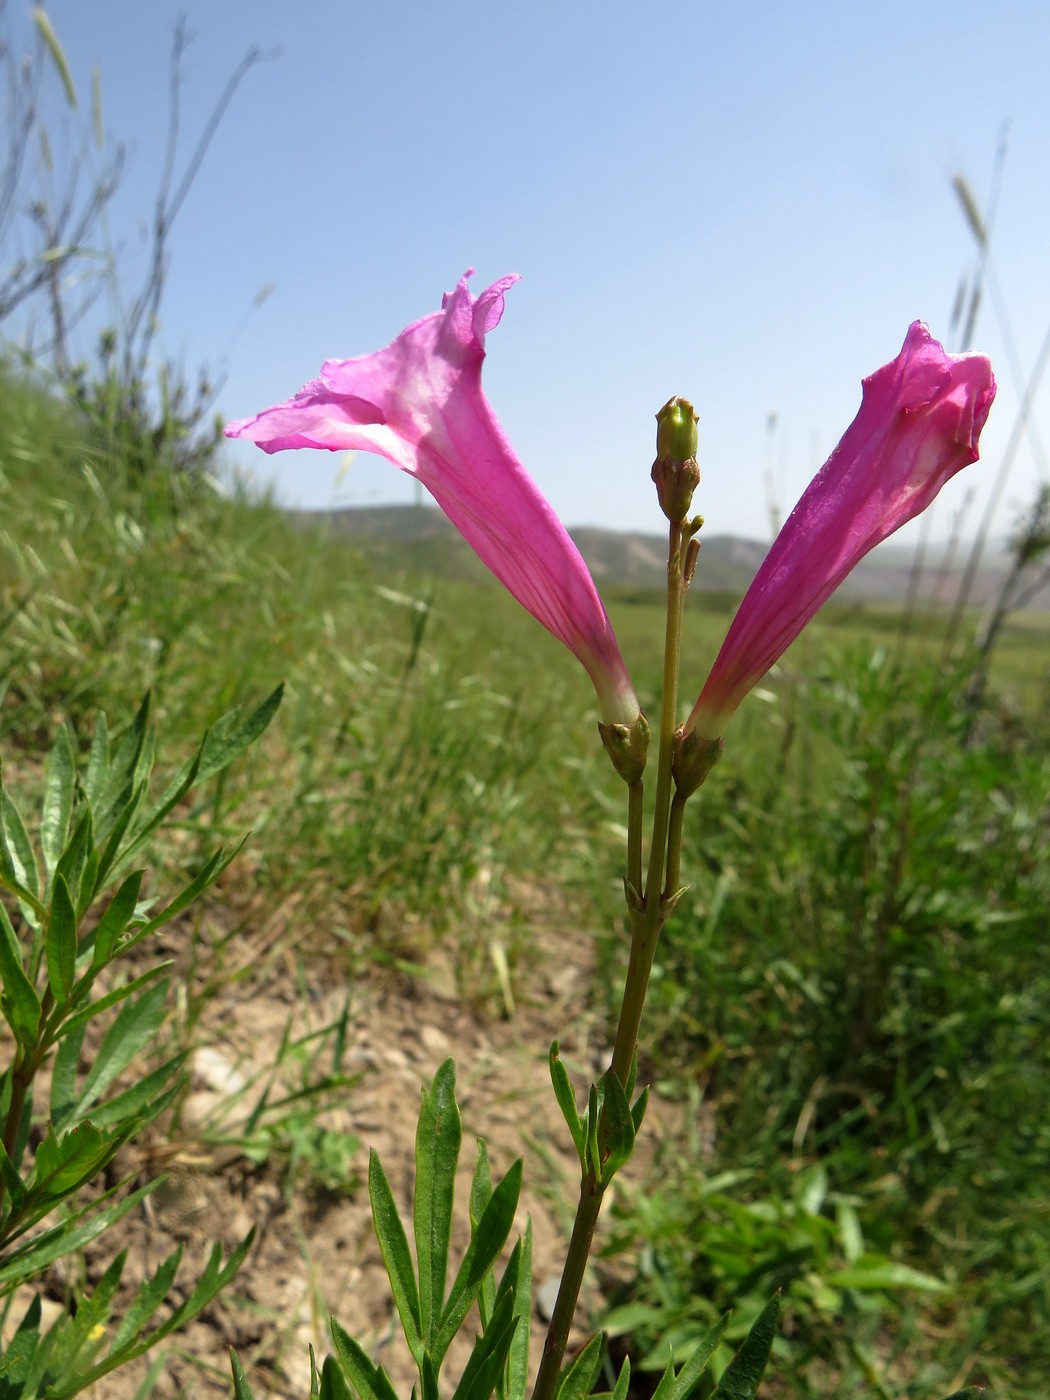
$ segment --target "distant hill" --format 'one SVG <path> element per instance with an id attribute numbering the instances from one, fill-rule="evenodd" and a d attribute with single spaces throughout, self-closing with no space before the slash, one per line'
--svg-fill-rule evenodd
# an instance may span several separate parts
<path id="1" fill-rule="evenodd" d="M 289 516 L 305 524 L 323 524 L 334 537 L 342 537 L 380 565 L 414 568 L 460 579 L 486 578 L 487 572 L 440 511 L 429 505 L 394 505 L 315 512 L 292 511 Z M 665 574 L 666 538 L 656 534 L 614 531 L 584 526 L 569 531 L 598 583 L 660 588 Z M 768 546 L 758 541 L 701 532 L 701 555 L 693 589 L 743 595 L 765 556 Z M 840 590 L 842 597 L 865 601 L 903 601 L 908 594 L 914 561 L 914 549 L 888 541 L 861 562 Z M 949 559 L 943 545 L 930 549 L 921 576 L 919 595 L 926 602 L 950 603 L 956 597 L 966 560 L 965 546 Z M 973 589 L 973 602 L 980 603 L 994 597 L 1003 579 L 1007 561 L 1000 550 L 989 548 Z M 1050 608 L 1050 584 L 1029 603 L 1031 608 Z"/>

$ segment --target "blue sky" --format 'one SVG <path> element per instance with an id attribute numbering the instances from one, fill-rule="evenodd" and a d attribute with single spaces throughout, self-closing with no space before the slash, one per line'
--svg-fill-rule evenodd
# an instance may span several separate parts
<path id="1" fill-rule="evenodd" d="M 234 64 L 251 44 L 276 53 L 246 77 L 175 229 L 162 346 L 192 369 L 205 361 L 228 372 L 220 406 L 240 418 L 293 393 L 329 357 L 368 353 L 431 310 L 469 264 L 479 289 L 509 270 L 523 275 L 488 346 L 486 390 L 520 455 L 566 523 L 660 530 L 649 474 L 656 410 L 672 392 L 692 397 L 701 415 L 701 509 L 712 532 L 768 536 L 771 499 L 788 510 L 855 413 L 861 377 L 897 353 L 910 320 L 924 318 L 952 349 L 949 319 L 957 285 L 976 253 L 950 184 L 960 171 L 984 205 L 1002 123 L 1009 121 L 1009 149 L 991 249 L 1021 377 L 1028 375 L 1050 321 L 1050 98 L 1050 7 L 1041 0 L 987 3 L 686 3 L 534 3 L 312 0 L 53 0 L 47 9 L 86 100 L 93 66 L 100 69 L 107 131 L 129 144 L 129 169 L 111 220 L 132 270 L 161 162 L 170 35 L 183 12 L 195 37 L 186 57 L 184 155 Z M 237 443 L 230 457 L 293 504 L 365 504 L 412 499 L 412 483 L 376 459 L 298 452 L 270 458 Z M 986 295 L 975 344 L 992 355 L 1001 386 L 982 461 L 946 489 L 933 528 L 943 537 L 968 498 L 967 529 L 974 528 L 1018 409 L 1002 328 Z M 1003 527 L 1047 467 L 1026 443 L 1004 491 Z M 1043 385 L 1035 419 L 1049 438 L 1050 385 Z M 8 0 L 8 25 L 27 26 L 29 6 Z"/>

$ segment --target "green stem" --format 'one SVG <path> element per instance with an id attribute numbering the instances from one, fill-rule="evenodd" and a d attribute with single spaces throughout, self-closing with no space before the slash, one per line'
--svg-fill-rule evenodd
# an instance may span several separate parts
<path id="1" fill-rule="evenodd" d="M 540 1361 L 532 1400 L 552 1400 L 556 1392 L 569 1332 L 576 1307 L 605 1190 L 596 1179 L 593 1170 L 589 1168 L 581 1187 L 581 1193 L 558 1293 Z"/>
<path id="2" fill-rule="evenodd" d="M 625 1085 L 634 1059 L 652 964 L 664 918 L 661 895 L 669 831 L 674 735 L 677 722 L 677 701 L 681 648 L 681 625 L 686 589 L 683 574 L 682 526 L 672 521 L 669 531 L 664 659 L 656 791 L 652 836 L 642 914 L 632 913 L 632 942 L 611 1067 Z"/>
<path id="3" fill-rule="evenodd" d="M 643 783 L 641 779 L 629 785 L 628 796 L 627 879 L 640 899 L 642 895 L 642 828 L 644 816 L 644 788 Z"/>
<path id="4" fill-rule="evenodd" d="M 676 790 L 671 802 L 669 821 L 667 856 L 667 872 L 662 897 L 665 902 L 673 898 L 680 887 L 680 875 L 681 847 L 685 806 L 688 799 Z"/>
<path id="5" fill-rule="evenodd" d="M 672 765 L 681 645 L 681 623 L 686 587 L 683 576 L 682 524 L 672 521 L 669 532 L 668 589 L 655 808 L 645 888 L 641 890 L 642 868 L 641 832 L 643 800 L 642 782 L 630 785 L 628 800 L 628 879 L 642 898 L 642 910 L 628 903 L 633 936 L 611 1067 L 622 1084 L 626 1085 L 635 1053 L 651 968 L 661 928 L 665 918 L 661 893 L 669 831 L 672 782 Z M 558 1292 L 531 1400 L 554 1400 L 562 1362 L 605 1190 L 596 1179 L 593 1165 L 584 1171 L 580 1197 Z"/>

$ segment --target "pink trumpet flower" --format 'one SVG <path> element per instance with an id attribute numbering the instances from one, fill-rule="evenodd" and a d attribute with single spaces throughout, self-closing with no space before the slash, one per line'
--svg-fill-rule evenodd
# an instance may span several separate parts
<path id="1" fill-rule="evenodd" d="M 594 683 L 604 724 L 632 726 L 639 720 L 639 706 L 610 623 L 589 572 L 574 543 L 515 454 L 480 386 L 485 336 L 501 321 L 505 292 L 519 277 L 507 275 L 473 299 L 466 284 L 469 271 L 443 300 L 443 309 L 412 324 L 388 348 L 354 359 L 325 361 L 320 377 L 309 382 L 291 399 L 226 427 L 227 436 L 248 438 L 270 453 L 289 448 L 357 449 L 377 453 L 422 482 L 480 559 L 528 611 L 577 656 Z"/>
<path id="2" fill-rule="evenodd" d="M 742 700 L 775 663 L 847 575 L 871 549 L 928 506 L 948 479 L 978 457 L 978 441 L 997 388 L 989 361 L 984 355 L 948 355 L 920 321 L 911 324 L 899 356 L 864 380 L 861 409 L 833 453 L 807 489 L 777 537 L 740 606 L 694 708 L 686 721 L 685 732 L 705 741 L 717 741 Z"/>

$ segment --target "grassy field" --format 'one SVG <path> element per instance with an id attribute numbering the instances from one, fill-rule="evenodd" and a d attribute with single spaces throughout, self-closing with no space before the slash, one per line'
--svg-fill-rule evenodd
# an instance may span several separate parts
<path id="1" fill-rule="evenodd" d="M 1050 1147 L 1050 987 L 1045 945 L 1050 892 L 1050 618 L 1028 613 L 1012 620 L 994 657 L 988 703 L 975 715 L 963 703 L 972 657 L 943 655 L 944 617 L 854 604 L 828 608 L 734 721 L 725 758 L 693 805 L 682 872 L 693 888 L 667 932 L 656 970 L 643 1073 L 682 1108 L 683 1131 L 659 1145 L 652 1172 L 618 1197 L 609 1247 L 621 1282 L 611 1326 L 632 1333 L 636 1362 L 686 1347 L 724 1306 L 735 1305 L 739 1331 L 777 1287 L 784 1290 L 787 1320 L 766 1394 L 803 1397 L 842 1395 L 941 1400 L 953 1386 L 988 1382 L 1001 1400 L 1033 1396 L 1050 1370 L 1050 1226 L 1044 1182 Z M 575 662 L 496 587 L 423 573 L 407 554 L 380 573 L 352 548 L 290 524 L 269 505 L 222 497 L 206 483 L 132 474 L 122 452 L 22 383 L 0 380 L 0 741 L 8 780 L 39 787 L 43 752 L 64 720 L 86 747 L 99 709 L 119 728 L 151 688 L 168 765 L 174 766 L 221 711 L 287 684 L 279 719 L 237 768 L 206 785 L 152 852 L 161 886 L 191 868 L 204 840 L 253 831 L 246 853 L 225 875 L 218 896 L 231 910 L 279 907 L 294 891 L 298 956 L 364 978 L 440 955 L 452 970 L 461 997 L 497 1017 L 534 954 L 531 888 L 551 889 L 596 932 L 599 971 L 589 1003 L 611 1010 L 622 970 L 622 796 L 595 737 L 591 689 Z M 607 601 L 644 705 L 652 710 L 663 627 L 658 597 L 614 588 Z M 731 614 L 733 599 L 696 596 L 688 609 L 682 691 L 692 702 Z M 500 970 L 474 902 L 479 880 L 501 897 Z"/>

